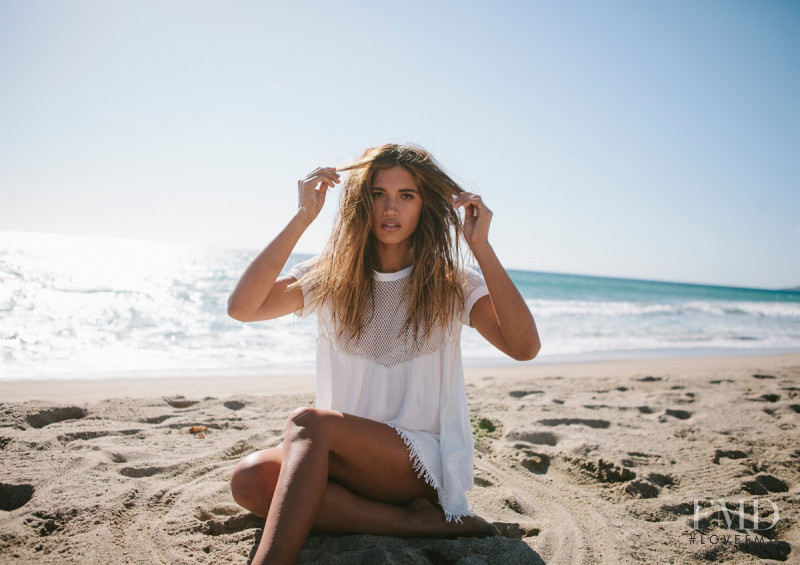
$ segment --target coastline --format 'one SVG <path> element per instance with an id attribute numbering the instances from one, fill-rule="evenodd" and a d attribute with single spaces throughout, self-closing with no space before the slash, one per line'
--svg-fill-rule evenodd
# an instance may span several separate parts
<path id="1" fill-rule="evenodd" d="M 623 360 L 582 363 L 521 363 L 515 366 L 465 368 L 466 387 L 475 441 L 475 486 L 467 495 L 476 512 L 500 528 L 502 538 L 452 540 L 311 534 L 298 562 L 327 564 L 429 562 L 506 564 L 733 563 L 796 562 L 800 553 L 800 354 L 787 355 Z M 264 521 L 235 505 L 228 484 L 233 467 L 248 453 L 280 444 L 287 414 L 296 407 L 313 403 L 313 377 L 292 375 L 278 380 L 264 377 L 70 381 L 0 382 L 0 448 L 5 463 L 0 469 L 0 553 L 5 564 L 245 563 L 256 547 Z M 753 523 L 753 505 L 758 500 L 760 525 Z M 732 523 L 719 508 L 723 500 Z"/>
<path id="2" fill-rule="evenodd" d="M 0 398 L 5 402 L 23 402 L 34 400 L 53 402 L 93 402 L 117 398 L 148 398 L 190 393 L 196 396 L 226 397 L 239 395 L 300 394 L 313 394 L 315 387 L 313 371 L 279 373 L 270 370 L 260 374 L 254 370 L 248 375 L 229 376 L 217 375 L 149 377 L 145 378 L 131 377 L 119 378 L 0 380 Z M 502 378 L 546 377 L 555 373 L 569 377 L 584 376 L 601 376 L 613 373 L 621 377 L 649 372 L 674 371 L 697 375 L 713 367 L 734 367 L 749 363 L 770 367 L 792 362 L 800 364 L 800 353 L 782 353 L 773 355 L 740 353 L 735 355 L 720 355 L 668 357 L 634 358 L 582 361 L 579 357 L 569 361 L 540 359 L 529 362 L 492 363 L 465 365 L 465 380 L 469 382 L 490 374 Z"/>

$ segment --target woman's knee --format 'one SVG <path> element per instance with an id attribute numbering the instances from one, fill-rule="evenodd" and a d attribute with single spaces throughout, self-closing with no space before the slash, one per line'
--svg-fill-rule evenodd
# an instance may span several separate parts
<path id="1" fill-rule="evenodd" d="M 281 467 L 280 448 L 258 451 L 244 458 L 235 466 L 230 482 L 231 490 L 234 500 L 241 506 L 258 515 L 266 516 L 277 482 Z"/>
<path id="2" fill-rule="evenodd" d="M 303 439 L 323 440 L 330 427 L 323 423 L 330 418 L 330 412 L 312 407 L 302 407 L 296 409 L 291 412 L 287 420 L 285 436 L 288 441 Z"/>

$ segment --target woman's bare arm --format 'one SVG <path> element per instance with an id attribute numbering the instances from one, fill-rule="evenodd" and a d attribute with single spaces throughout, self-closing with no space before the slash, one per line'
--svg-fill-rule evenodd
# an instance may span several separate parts
<path id="1" fill-rule="evenodd" d="M 541 345 L 535 322 L 527 305 L 496 256 L 490 245 L 475 255 L 490 293 L 477 301 L 473 307 L 470 316 L 471 324 L 493 345 L 514 359 L 521 361 L 533 359 L 539 352 Z"/>
<path id="2" fill-rule="evenodd" d="M 294 281 L 293 277 L 277 278 L 298 241 L 307 228 L 317 216 L 323 206 L 327 189 L 339 182 L 339 176 L 333 168 L 319 168 L 298 182 L 298 211 L 280 233 L 256 258 L 245 271 L 228 300 L 228 313 L 232 318 L 245 322 L 275 318 L 296 311 L 303 303 L 302 291 L 298 288 L 287 292 L 286 287 Z"/>
<path id="3" fill-rule="evenodd" d="M 478 195 L 464 192 L 455 199 L 454 206 L 465 208 L 464 236 L 480 267 L 490 294 L 478 300 L 473 307 L 470 316 L 471 324 L 494 346 L 516 360 L 531 360 L 539 353 L 541 345 L 536 324 L 527 305 L 500 262 L 488 241 L 488 232 L 492 214 Z"/>

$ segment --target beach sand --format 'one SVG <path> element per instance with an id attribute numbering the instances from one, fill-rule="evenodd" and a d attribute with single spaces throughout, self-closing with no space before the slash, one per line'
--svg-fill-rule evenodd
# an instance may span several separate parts
<path id="1" fill-rule="evenodd" d="M 303 550 L 299 563 L 362 564 L 400 563 L 467 564 L 494 563 L 590 564 L 723 562 L 727 563 L 800 562 L 800 355 L 654 360 L 547 365 L 536 361 L 511 367 L 467 369 L 467 389 L 476 443 L 476 485 L 468 494 L 476 512 L 499 527 L 503 538 L 446 540 L 311 534 Z M 293 408 L 314 403 L 312 376 L 276 378 L 0 383 L 0 563 L 118 563 L 131 564 L 248 563 L 264 522 L 236 506 L 227 487 L 233 467 L 245 454 L 280 443 L 286 416 Z M 206 426 L 204 434 L 189 433 L 192 426 Z M 696 500 L 698 505 L 698 531 L 693 530 Z M 730 526 L 718 500 L 725 500 Z M 756 499 L 759 525 L 752 523 Z M 745 529 L 737 533 L 740 515 Z"/>

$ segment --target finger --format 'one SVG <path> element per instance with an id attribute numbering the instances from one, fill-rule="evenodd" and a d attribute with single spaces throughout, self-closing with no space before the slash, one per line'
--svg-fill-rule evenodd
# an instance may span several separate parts
<path id="1" fill-rule="evenodd" d="M 327 178 L 329 178 L 338 182 L 340 177 L 340 174 L 336 172 L 335 168 L 331 167 L 328 167 L 321 170 L 321 174 Z"/>
<path id="2" fill-rule="evenodd" d="M 327 176 L 331 175 L 338 178 L 339 174 L 334 167 L 318 167 L 306 176 L 305 178 L 308 179 L 322 175 Z"/>
<path id="3" fill-rule="evenodd" d="M 483 206 L 483 204 L 479 197 L 473 196 L 465 198 L 462 199 L 460 198 L 454 203 L 455 207 L 459 207 L 468 205 Z"/>
<path id="4" fill-rule="evenodd" d="M 475 194 L 473 193 L 463 192 L 454 198 L 455 201 L 457 201 L 473 199 L 481 199 L 480 195 Z"/>
<path id="5" fill-rule="evenodd" d="M 320 172 L 312 176 L 307 177 L 303 182 L 309 186 L 314 186 L 321 182 L 328 182 L 332 185 L 336 184 L 340 182 L 338 175 L 325 172 Z"/>

